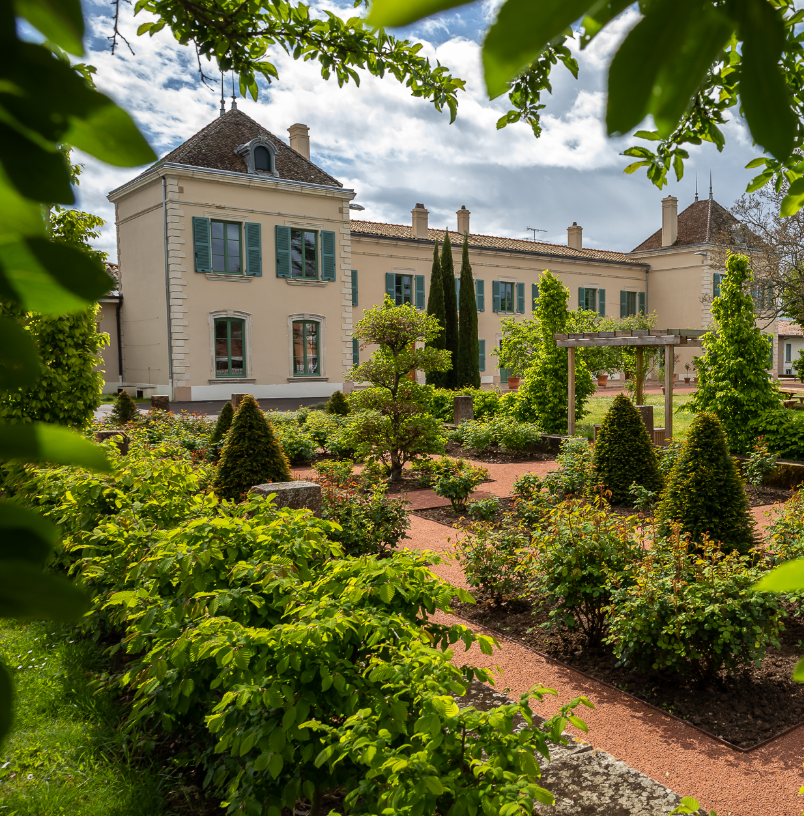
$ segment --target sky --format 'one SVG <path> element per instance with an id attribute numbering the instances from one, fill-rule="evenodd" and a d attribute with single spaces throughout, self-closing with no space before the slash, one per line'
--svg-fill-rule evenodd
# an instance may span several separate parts
<path id="1" fill-rule="evenodd" d="M 450 126 L 448 112 L 437 112 L 430 101 L 415 98 L 393 78 L 378 79 L 363 72 L 360 87 L 323 80 L 317 63 L 298 63 L 280 51 L 273 55 L 280 81 L 261 83 L 258 101 L 238 99 L 238 108 L 285 141 L 288 127 L 297 122 L 309 125 L 312 160 L 356 193 L 355 201 L 366 209 L 354 215 L 366 220 L 410 224 L 412 208 L 420 201 L 428 208 L 430 227 L 456 229 L 456 212 L 462 205 L 471 211 L 472 233 L 532 239 L 528 227 L 537 228 L 536 240 L 566 244 L 566 228 L 574 222 L 582 226 L 584 246 L 629 252 L 661 226 L 661 199 L 668 194 L 679 198 L 679 212 L 694 200 L 696 171 L 701 198 L 707 196 L 711 171 L 715 199 L 729 208 L 755 173 L 743 167 L 759 153 L 741 121 L 726 125 L 727 147 L 719 154 L 713 145 L 692 146 L 683 179 L 658 190 L 640 171 L 628 176 L 622 170 L 632 160 L 620 154 L 637 140 L 607 138 L 603 125 L 607 62 L 639 15 L 632 9 L 601 33 L 588 48 L 575 54 L 581 68 L 578 81 L 561 65 L 553 69 L 553 96 L 546 95 L 539 140 L 523 122 L 498 131 L 495 123 L 506 109 L 505 98 L 489 101 L 483 86 L 480 63 L 480 40 L 495 12 L 495 0 L 481 0 L 396 33 L 423 44 L 422 54 L 445 65 L 468 83 L 459 96 L 458 119 Z M 110 54 L 111 19 L 107 0 L 83 0 L 88 29 L 86 61 L 97 67 L 96 84 L 132 115 L 160 157 L 219 116 L 220 86 L 206 87 L 200 79 L 194 49 L 179 45 L 167 29 L 152 37 L 136 37 L 137 26 L 151 18 L 141 13 L 135 20 L 131 6 L 121 3 L 122 29 L 135 53 L 123 46 Z M 79 154 L 84 169 L 78 191 L 78 206 L 107 220 L 97 246 L 116 260 L 114 211 L 105 195 L 141 172 L 133 168 L 114 168 Z M 350 17 L 357 12 L 347 0 L 315 0 L 312 5 Z M 231 102 L 231 79 L 226 77 L 227 111 Z M 213 66 L 207 63 L 206 72 L 218 78 Z"/>

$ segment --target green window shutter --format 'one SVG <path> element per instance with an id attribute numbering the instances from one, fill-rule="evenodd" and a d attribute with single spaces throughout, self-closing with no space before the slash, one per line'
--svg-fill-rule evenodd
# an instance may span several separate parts
<path id="1" fill-rule="evenodd" d="M 601 316 L 605 316 L 605 289 L 598 289 L 598 314 Z"/>
<path id="2" fill-rule="evenodd" d="M 518 282 L 516 285 L 516 295 L 517 299 L 516 310 L 519 313 L 525 313 L 525 284 L 522 282 Z"/>
<path id="3" fill-rule="evenodd" d="M 578 309 L 582 311 L 585 307 L 585 287 L 578 287 Z"/>
<path id="4" fill-rule="evenodd" d="M 276 225 L 275 230 L 276 252 L 276 277 L 287 278 L 291 278 L 291 231 L 289 227 Z"/>
<path id="5" fill-rule="evenodd" d="M 322 230 L 320 234 L 321 238 L 321 279 L 325 281 L 336 281 L 336 237 L 333 231 Z"/>
<path id="6" fill-rule="evenodd" d="M 459 303 L 460 305 L 460 278 L 455 278 L 456 303 L 458 304 L 458 308 L 460 308 Z"/>
<path id="7" fill-rule="evenodd" d="M 425 309 L 425 279 L 423 275 L 415 275 L 415 309 Z"/>
<path id="8" fill-rule="evenodd" d="M 359 342 L 357 338 L 352 338 L 352 362 L 354 366 L 359 365 Z"/>
<path id="9" fill-rule="evenodd" d="M 725 275 L 718 273 L 713 273 L 713 298 L 721 296 L 721 286 L 723 279 Z"/>
<path id="10" fill-rule="evenodd" d="M 645 313 L 645 292 L 639 292 L 637 296 L 638 298 L 638 313 L 644 315 Z"/>
<path id="11" fill-rule="evenodd" d="M 492 284 L 493 306 L 493 312 L 500 312 L 501 308 L 501 304 L 500 281 L 493 281 Z"/>
<path id="12" fill-rule="evenodd" d="M 627 291 L 621 290 L 620 293 L 620 317 L 623 318 L 628 316 Z"/>
<path id="13" fill-rule="evenodd" d="M 357 270 L 351 270 L 351 283 L 352 305 L 354 307 L 358 306 L 358 274 Z"/>
<path id="14" fill-rule="evenodd" d="M 385 278 L 386 294 L 395 304 L 395 278 L 396 276 L 392 273 L 385 273 Z"/>
<path id="15" fill-rule="evenodd" d="M 531 309 L 535 311 L 535 304 L 539 297 L 539 289 L 538 284 L 534 283 L 532 285 L 532 300 Z"/>
<path id="16" fill-rule="evenodd" d="M 247 276 L 262 276 L 261 230 L 261 224 L 248 222 L 244 226 L 245 235 L 246 273 Z"/>
<path id="17" fill-rule="evenodd" d="M 476 296 L 477 312 L 483 312 L 485 308 L 484 291 L 484 281 L 481 279 L 476 279 L 475 282 Z"/>
<path id="18" fill-rule="evenodd" d="M 192 224 L 195 265 L 195 271 L 202 273 L 211 273 L 211 254 L 210 221 L 208 218 L 196 217 L 192 217 Z"/>
<path id="19" fill-rule="evenodd" d="M 479 371 L 485 371 L 485 339 L 478 339 L 479 359 Z"/>

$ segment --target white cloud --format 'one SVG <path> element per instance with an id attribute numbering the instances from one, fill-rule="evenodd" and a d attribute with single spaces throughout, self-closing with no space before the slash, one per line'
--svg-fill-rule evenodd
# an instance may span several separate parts
<path id="1" fill-rule="evenodd" d="M 639 15 L 631 10 L 583 51 L 575 50 L 582 71 L 578 82 L 560 65 L 555 69 L 552 96 L 546 95 L 542 138 L 535 140 L 526 124 L 496 130 L 496 121 L 506 109 L 506 99 L 487 100 L 483 87 L 478 43 L 457 34 L 445 39 L 452 18 L 440 16 L 430 29 L 418 27 L 425 57 L 442 62 L 467 81 L 466 92 L 460 94 L 459 117 L 453 125 L 426 100 L 412 98 L 407 88 L 390 77 L 383 80 L 361 73 L 361 87 L 322 80 L 318 64 L 296 62 L 282 52 L 274 55 L 281 81 L 261 90 L 260 101 L 238 100 L 239 108 L 283 139 L 290 124 L 301 121 L 311 126 L 312 159 L 357 192 L 357 201 L 367 207 L 361 218 L 408 223 L 412 206 L 420 200 L 430 208 L 430 224 L 455 228 L 455 211 L 464 203 L 472 212 L 472 229 L 478 232 L 526 237 L 525 224 L 546 229 L 550 240 L 566 242 L 565 227 L 574 220 L 585 225 L 585 244 L 629 250 L 658 227 L 661 193 L 640 176 L 623 177 L 621 152 L 630 140 L 608 140 L 601 122 L 605 105 L 605 64 Z M 111 57 L 104 39 L 110 28 L 105 6 L 97 5 L 90 24 L 97 48 L 86 59 L 98 68 L 97 85 L 132 113 L 161 156 L 190 136 L 218 115 L 219 95 L 200 84 L 194 50 L 179 45 L 168 32 L 138 39 L 134 21 L 126 18 L 122 28 L 136 50 L 136 57 L 123 50 Z M 105 193 L 137 174 L 137 170 L 110 168 L 88 159 L 79 192 L 79 205 L 111 221 L 114 216 Z M 731 152 L 718 156 L 711 146 L 694 151 L 690 170 L 705 160 L 720 165 L 716 175 L 728 180 L 717 197 L 728 206 L 749 176 L 737 172 L 751 152 L 739 139 Z M 670 193 L 682 196 L 682 208 L 691 200 L 692 182 L 686 178 L 681 189 L 671 184 Z M 114 226 L 108 225 L 98 246 L 115 255 Z M 354 10 L 330 3 L 328 7 L 350 17 Z"/>

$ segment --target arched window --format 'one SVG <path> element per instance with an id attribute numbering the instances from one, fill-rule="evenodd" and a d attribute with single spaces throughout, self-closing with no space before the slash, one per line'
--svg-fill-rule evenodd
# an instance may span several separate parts
<path id="1" fill-rule="evenodd" d="M 265 146 L 259 145 L 254 148 L 254 164 L 255 170 L 270 172 L 271 170 L 271 157 L 268 150 Z"/>

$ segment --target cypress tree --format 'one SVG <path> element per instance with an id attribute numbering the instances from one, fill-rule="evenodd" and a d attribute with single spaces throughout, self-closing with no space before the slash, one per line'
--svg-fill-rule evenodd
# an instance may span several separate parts
<path id="1" fill-rule="evenodd" d="M 226 401 L 222 408 L 210 439 L 210 444 L 215 444 L 219 442 L 230 429 L 234 416 L 234 412 L 231 401 Z"/>
<path id="2" fill-rule="evenodd" d="M 695 416 L 677 461 L 672 470 L 658 510 L 659 534 L 665 536 L 670 535 L 674 521 L 680 524 L 682 534 L 689 534 L 693 542 L 700 544 L 705 532 L 713 542 L 721 542 L 725 551 L 736 550 L 745 553 L 754 545 L 754 522 L 750 512 L 748 500 L 734 460 L 730 456 L 723 429 L 717 417 L 710 413 L 700 413 Z"/>
<path id="3" fill-rule="evenodd" d="M 629 398 L 622 393 L 617 395 L 611 407 L 605 416 L 594 449 L 594 465 L 600 481 L 611 494 L 612 504 L 628 504 L 631 484 L 635 482 L 643 487 L 656 493 L 661 489 L 661 478 L 655 453 L 645 425 L 639 413 Z"/>
<path id="4" fill-rule="evenodd" d="M 468 239 L 465 234 L 463 241 L 460 280 L 459 339 L 458 359 L 456 367 L 456 387 L 480 387 L 478 325 L 477 308 L 474 281 L 468 255 Z"/>
<path id="5" fill-rule="evenodd" d="M 457 383 L 457 363 L 459 348 L 458 319 L 457 301 L 454 268 L 450 239 L 448 231 L 446 231 L 442 250 L 441 261 L 442 278 L 444 290 L 445 318 L 445 349 L 451 352 L 452 368 L 445 373 L 445 380 L 444 387 L 455 388 Z"/>
<path id="6" fill-rule="evenodd" d="M 253 396 L 244 397 L 233 420 L 229 435 L 222 452 L 220 464 L 213 485 L 214 492 L 221 498 L 238 501 L 254 486 L 262 483 L 291 481 L 289 462 L 280 443 L 274 433 L 273 427 L 259 408 Z"/>
<path id="7" fill-rule="evenodd" d="M 434 251 L 427 305 L 427 313 L 437 319 L 442 330 L 438 335 L 426 343 L 426 347 L 441 350 L 446 349 L 446 337 L 445 333 L 446 319 L 444 296 L 444 290 L 439 253 L 438 241 L 436 240 L 434 246 Z M 438 371 L 427 371 L 426 376 L 426 383 L 438 387 L 445 387 L 446 379 L 446 372 Z"/>

